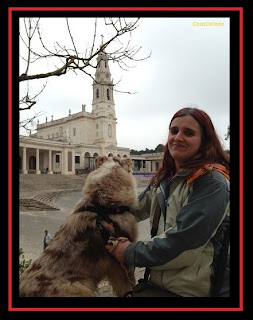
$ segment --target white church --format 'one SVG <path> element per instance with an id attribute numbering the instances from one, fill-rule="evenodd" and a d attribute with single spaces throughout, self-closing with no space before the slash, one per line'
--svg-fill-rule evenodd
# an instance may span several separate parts
<path id="1" fill-rule="evenodd" d="M 60 119 L 54 120 L 53 116 L 44 123 L 37 123 L 37 132 L 29 136 L 20 135 L 19 142 L 19 171 L 23 174 L 39 174 L 43 173 L 50 174 L 76 174 L 94 169 L 94 158 L 101 155 L 124 157 L 130 157 L 130 149 L 125 147 L 117 147 L 116 128 L 117 121 L 115 110 L 113 83 L 109 67 L 109 59 L 105 52 L 99 52 L 97 59 L 98 64 L 95 74 L 95 79 L 93 82 L 93 89 L 92 112 L 86 112 L 86 106 L 82 104 L 82 109 L 79 113 L 72 114 L 70 109 L 67 116 Z M 162 156 L 161 154 L 148 154 L 150 155 L 131 156 L 134 162 L 134 172 L 142 172 L 151 173 L 157 170 Z"/>

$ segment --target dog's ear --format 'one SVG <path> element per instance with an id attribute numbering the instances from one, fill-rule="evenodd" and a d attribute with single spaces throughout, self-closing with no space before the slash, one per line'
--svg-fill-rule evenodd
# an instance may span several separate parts
<path id="1" fill-rule="evenodd" d="M 105 161 L 108 161 L 108 157 L 104 156 L 99 156 L 95 158 L 95 167 L 96 169 L 100 167 Z"/>
<path id="2" fill-rule="evenodd" d="M 121 160 L 120 161 L 121 166 L 127 171 L 130 172 L 134 171 L 133 170 L 133 163 L 131 158 L 124 158 Z"/>
<path id="3" fill-rule="evenodd" d="M 121 163 L 120 158 L 119 158 L 115 156 L 112 158 L 113 161 L 120 164 L 121 166 Z"/>

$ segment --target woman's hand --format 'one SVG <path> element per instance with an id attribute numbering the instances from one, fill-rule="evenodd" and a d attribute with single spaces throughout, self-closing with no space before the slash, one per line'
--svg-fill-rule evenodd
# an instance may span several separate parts
<path id="1" fill-rule="evenodd" d="M 122 237 L 117 238 L 111 237 L 110 237 L 105 247 L 107 251 L 115 257 L 119 262 L 124 263 L 124 254 L 126 249 L 131 243 L 128 238 Z"/>

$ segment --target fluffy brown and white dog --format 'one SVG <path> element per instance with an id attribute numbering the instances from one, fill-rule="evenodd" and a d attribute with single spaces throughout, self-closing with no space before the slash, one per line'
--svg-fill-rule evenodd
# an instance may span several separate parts
<path id="1" fill-rule="evenodd" d="M 137 237 L 137 223 L 129 208 L 137 206 L 137 196 L 136 181 L 132 174 L 132 162 L 130 158 L 121 159 L 117 158 L 98 157 L 94 160 L 96 169 L 88 175 L 83 188 L 83 196 L 72 212 L 57 232 L 49 245 L 24 273 L 20 276 L 20 297 L 91 297 L 96 296 L 99 282 L 103 279 L 107 279 L 111 285 L 114 293 L 119 296 L 130 290 L 135 283 L 134 271 L 128 271 L 104 248 L 109 237 L 127 237 L 131 241 L 135 241 Z"/>

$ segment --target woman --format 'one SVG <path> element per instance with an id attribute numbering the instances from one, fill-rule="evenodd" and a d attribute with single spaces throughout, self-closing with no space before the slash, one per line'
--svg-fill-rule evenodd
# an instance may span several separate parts
<path id="1" fill-rule="evenodd" d="M 200 297 L 217 296 L 226 297 L 230 295 L 228 246 L 230 197 L 229 184 L 229 157 L 222 147 L 209 116 L 203 110 L 188 107 L 180 110 L 175 114 L 170 122 L 168 140 L 165 146 L 162 165 L 152 178 L 149 186 L 139 197 L 139 207 L 133 212 L 138 222 L 150 218 L 152 239 L 146 243 L 140 241 L 132 243 L 127 239 L 114 242 L 112 238 L 105 247 L 119 262 L 124 263 L 127 269 L 138 267 L 146 267 L 149 272 L 148 281 L 143 288 L 149 288 L 140 293 L 135 290 L 131 296 L 145 296 L 145 291 L 147 295 L 162 296 Z"/>

